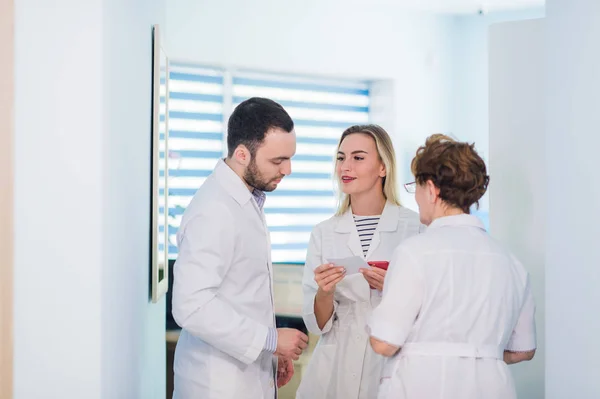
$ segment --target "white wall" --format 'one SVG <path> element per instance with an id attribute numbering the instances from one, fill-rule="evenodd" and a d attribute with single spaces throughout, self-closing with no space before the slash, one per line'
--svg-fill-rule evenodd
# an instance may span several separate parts
<path id="1" fill-rule="evenodd" d="M 515 379 L 519 397 L 530 399 L 544 399 L 545 324 L 545 268 L 546 188 L 545 152 L 544 147 L 545 138 L 544 79 L 544 23 L 543 19 L 505 23 L 491 26 L 489 38 L 490 119 L 489 123 L 490 169 L 490 218 L 494 236 L 509 247 L 530 273 L 532 287 L 537 307 L 536 321 L 537 327 L 538 349 L 533 361 L 511 366 Z"/>
<path id="2" fill-rule="evenodd" d="M 20 0 L 16 2 L 15 219 L 15 398 L 163 398 L 165 390 L 164 302 L 152 306 L 148 301 L 149 228 L 151 23 L 164 22 L 164 0 L 115 0 L 63 1 Z"/>
<path id="3" fill-rule="evenodd" d="M 409 178 L 408 164 L 418 145 L 432 132 L 449 131 L 451 118 L 448 99 L 451 82 L 452 38 L 452 17 L 407 13 L 391 3 L 374 5 L 349 2 L 342 9 L 336 4 L 310 0 L 299 2 L 260 0 L 250 2 L 238 0 L 172 0 L 167 3 L 168 51 L 173 57 L 201 63 L 326 76 L 375 79 L 390 79 L 393 83 L 393 105 L 391 99 L 389 112 L 394 118 L 383 119 L 384 127 L 393 134 L 404 174 L 399 177 L 402 184 Z M 403 197 L 407 204 L 414 200 L 410 194 Z"/>
<path id="4" fill-rule="evenodd" d="M 489 92 L 488 55 L 489 31 L 490 25 L 505 22 L 542 18 L 545 12 L 544 8 L 533 8 L 516 11 L 504 12 L 497 12 L 481 15 L 457 16 L 454 21 L 455 39 L 453 45 L 454 61 L 452 78 L 452 91 L 453 95 L 451 104 L 452 110 L 452 131 L 460 138 L 469 141 L 476 141 L 477 147 L 484 155 L 488 155 Z"/>
<path id="5" fill-rule="evenodd" d="M 549 183 L 546 191 L 547 199 L 546 291 L 547 307 L 547 356 L 546 389 L 548 399 L 579 398 L 600 398 L 600 319 L 597 315 L 600 302 L 600 225 L 596 208 L 600 201 L 600 187 L 598 183 L 598 159 L 600 115 L 600 53 L 597 39 L 600 35 L 600 3 L 596 0 L 548 0 L 546 24 L 546 100 L 546 167 Z"/>
<path id="6" fill-rule="evenodd" d="M 388 102 L 387 115 L 379 109 L 375 122 L 380 123 L 393 134 L 401 168 L 400 184 L 410 179 L 409 164 L 417 147 L 427 135 L 438 132 L 451 132 L 460 139 L 474 141 L 486 159 L 488 151 L 488 118 L 487 31 L 491 22 L 523 19 L 544 16 L 542 8 L 468 16 L 434 15 L 407 11 L 401 4 L 346 2 L 342 10 L 337 2 L 321 2 L 314 0 L 293 3 L 262 0 L 248 2 L 237 0 L 172 0 L 167 3 L 168 49 L 174 57 L 200 63 L 306 74 L 384 80 L 392 89 L 381 87 L 375 91 L 389 93 L 377 99 L 378 105 Z M 402 192 L 404 204 L 415 209 L 414 197 Z M 488 212 L 487 197 L 482 202 L 482 212 Z"/>
<path id="7" fill-rule="evenodd" d="M 103 398 L 117 398 L 164 399 L 166 390 L 165 299 L 156 304 L 149 303 L 149 254 L 150 206 L 151 63 L 152 47 L 151 40 L 152 24 L 161 24 L 164 38 L 166 27 L 166 0 L 105 0 L 104 39 L 104 100 L 103 197 L 104 223 L 103 227 L 104 257 L 102 279 L 102 352 Z"/>
<path id="8" fill-rule="evenodd" d="M 18 399 L 59 396 L 66 393 L 74 397 L 100 398 L 101 325 L 102 215 L 102 138 L 103 130 L 102 105 L 102 1 L 96 0 L 76 8 L 75 1 L 64 1 L 58 6 L 39 0 L 20 0 L 15 2 L 16 11 L 15 169 L 15 388 L 14 396 Z M 64 7 L 73 7 L 66 13 Z"/>
<path id="9" fill-rule="evenodd" d="M 544 7 L 539 7 L 512 11 L 494 12 L 481 15 L 468 15 L 454 17 L 454 27 L 452 79 L 452 98 L 450 104 L 452 119 L 451 132 L 459 139 L 475 143 L 477 150 L 487 162 L 489 158 L 489 101 L 488 46 L 490 25 L 501 22 L 524 20 L 535 18 L 540 18 L 544 16 Z M 480 202 L 480 216 L 485 220 L 489 212 L 489 191 Z M 490 225 L 493 235 L 494 227 Z"/>

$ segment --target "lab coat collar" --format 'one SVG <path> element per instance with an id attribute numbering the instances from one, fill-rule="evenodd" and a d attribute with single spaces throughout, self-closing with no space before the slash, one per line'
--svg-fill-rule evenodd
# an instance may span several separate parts
<path id="1" fill-rule="evenodd" d="M 387 232 L 396 231 L 398 226 L 399 214 L 399 207 L 387 201 L 378 224 L 377 230 L 380 232 L 384 231 Z M 338 233 L 349 233 L 355 231 L 356 229 L 351 206 L 347 212 L 340 216 L 335 231 Z"/>
<path id="2" fill-rule="evenodd" d="M 216 178 L 220 185 L 224 187 L 227 192 L 241 205 L 245 205 L 252 197 L 252 194 L 243 181 L 224 161 L 223 159 L 220 159 L 217 164 L 214 171 Z"/>
<path id="3" fill-rule="evenodd" d="M 485 226 L 478 217 L 468 214 L 460 214 L 458 215 L 446 216 L 435 219 L 428 227 L 429 229 L 447 226 L 461 226 L 476 227 L 485 230 Z"/>

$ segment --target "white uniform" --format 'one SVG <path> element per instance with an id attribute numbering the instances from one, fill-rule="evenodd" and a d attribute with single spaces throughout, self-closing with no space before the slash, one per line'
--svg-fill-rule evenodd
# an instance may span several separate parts
<path id="1" fill-rule="evenodd" d="M 179 254 L 174 268 L 173 315 L 177 323 L 183 328 L 176 349 L 174 364 L 175 399 L 272 399 L 276 397 L 275 376 L 276 358 L 271 354 L 263 351 L 269 327 L 275 327 L 272 288 L 272 271 L 269 236 L 264 216 L 245 184 L 222 160 L 198 191 L 184 213 L 178 234 Z"/>
<path id="2" fill-rule="evenodd" d="M 314 334 L 322 335 L 316 347 L 298 390 L 296 399 L 372 399 L 376 395 L 384 361 L 384 358 L 373 352 L 368 342 L 369 337 L 366 331 L 366 324 L 373 306 L 377 305 L 381 299 L 381 292 L 371 289 L 362 274 L 348 275 L 337 285 L 334 297 L 334 313 L 321 331 L 318 327 L 314 313 L 314 298 L 318 287 L 314 279 L 314 269 L 322 264 L 328 263 L 328 259 L 363 255 L 361 243 L 353 218 L 351 209 L 343 215 L 331 218 L 316 226 L 311 236 L 303 278 L 304 303 L 303 318 L 308 330 Z M 418 215 L 410 210 L 387 202 L 373 236 L 365 259 L 375 261 L 390 261 L 394 250 L 402 240 L 419 233 L 421 226 Z"/>
<path id="3" fill-rule="evenodd" d="M 374 310 L 369 325 L 372 336 L 402 348 L 399 352 L 387 362 L 378 397 L 400 399 L 507 399 L 516 398 L 512 376 L 503 360 L 503 350 L 528 351 L 536 348 L 534 313 L 535 309 L 527 272 L 517 260 L 486 233 L 482 224 L 474 215 L 458 215 L 435 219 L 424 234 L 403 241 L 395 253 L 387 275 L 381 304 Z"/>

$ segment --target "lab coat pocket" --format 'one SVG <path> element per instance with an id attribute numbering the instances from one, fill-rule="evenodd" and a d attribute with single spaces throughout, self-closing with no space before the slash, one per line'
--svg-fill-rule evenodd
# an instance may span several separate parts
<path id="1" fill-rule="evenodd" d="M 391 398 L 390 394 L 391 388 L 391 376 L 383 376 L 385 377 L 381 377 L 379 386 L 378 391 L 377 399 L 389 399 Z"/>
<path id="2" fill-rule="evenodd" d="M 329 392 L 331 388 L 335 383 L 333 376 L 339 365 L 335 363 L 338 346 L 329 344 L 323 345 L 318 344 L 315 349 L 311 359 L 303 376 L 301 384 L 298 389 L 296 399 L 324 399 L 329 398 Z"/>
<path id="3" fill-rule="evenodd" d="M 245 364 L 216 349 L 212 349 L 212 355 L 208 361 L 210 361 L 209 375 L 210 377 L 209 394 L 203 395 L 198 394 L 197 397 L 201 397 L 209 399 L 234 398 L 246 397 L 250 398 L 259 398 L 264 397 L 261 381 L 260 364 L 256 362 L 249 364 Z"/>
<path id="4" fill-rule="evenodd" d="M 387 359 L 383 368 L 379 384 L 377 399 L 405 399 L 407 396 L 401 379 L 398 378 L 399 369 L 401 360 L 397 354 L 396 356 Z"/>

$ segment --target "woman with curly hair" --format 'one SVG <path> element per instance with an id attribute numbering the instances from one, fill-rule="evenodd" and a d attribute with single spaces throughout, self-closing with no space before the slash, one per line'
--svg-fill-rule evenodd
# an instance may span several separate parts
<path id="1" fill-rule="evenodd" d="M 410 166 L 416 180 L 406 185 L 416 196 L 421 222 L 428 226 L 426 232 L 404 240 L 395 251 L 386 276 L 382 301 L 374 310 L 368 325 L 373 351 L 389 358 L 379 388 L 379 398 L 426 399 L 507 399 L 516 398 L 513 379 L 506 365 L 532 359 L 536 350 L 535 309 L 528 273 L 509 251 L 489 236 L 480 221 L 469 213 L 486 191 L 489 180 L 484 162 L 471 144 L 459 142 L 443 135 L 432 135 L 418 150 Z"/>

